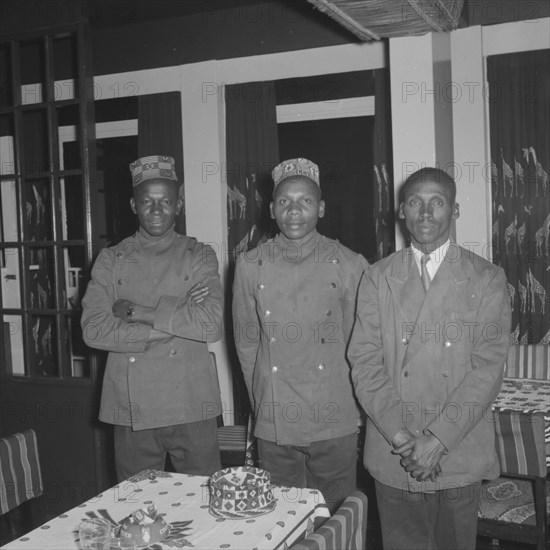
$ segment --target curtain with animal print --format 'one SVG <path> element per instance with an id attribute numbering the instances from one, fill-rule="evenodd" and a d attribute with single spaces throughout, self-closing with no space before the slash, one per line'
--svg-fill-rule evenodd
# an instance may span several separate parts
<path id="1" fill-rule="evenodd" d="M 273 183 L 270 170 L 279 162 L 279 152 L 277 128 L 275 87 L 273 82 L 249 82 L 244 84 L 228 85 L 225 89 L 226 119 L 226 146 L 227 164 L 226 168 L 228 239 L 228 254 L 230 263 L 234 261 L 239 253 L 253 248 L 270 235 L 271 223 L 269 212 Z"/>
<path id="2" fill-rule="evenodd" d="M 550 166 L 550 49 L 487 57 L 488 96 L 490 120 L 493 242 L 493 262 L 503 267 L 507 275 L 509 296 L 513 311 L 511 342 L 517 344 L 550 344 L 550 185 L 547 177 Z"/>

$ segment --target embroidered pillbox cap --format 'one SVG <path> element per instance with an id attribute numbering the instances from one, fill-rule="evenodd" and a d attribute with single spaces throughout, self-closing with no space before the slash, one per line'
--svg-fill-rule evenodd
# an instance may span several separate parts
<path id="1" fill-rule="evenodd" d="M 317 165 L 308 159 L 302 158 L 296 158 L 283 161 L 274 168 L 272 172 L 272 176 L 275 187 L 281 182 L 289 177 L 304 176 L 308 178 L 318 185 L 320 187 L 319 174 L 319 169 Z"/>
<path id="2" fill-rule="evenodd" d="M 173 157 L 157 155 L 153 155 L 140 158 L 129 164 L 133 187 L 135 187 L 144 181 L 155 179 L 165 179 L 178 182 L 175 169 L 175 162 Z"/>

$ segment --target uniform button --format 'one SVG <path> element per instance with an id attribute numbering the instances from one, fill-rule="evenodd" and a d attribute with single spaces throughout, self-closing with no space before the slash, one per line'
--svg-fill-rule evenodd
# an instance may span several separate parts
<path id="1" fill-rule="evenodd" d="M 118 257 L 116 258 L 120 258 L 119 259 L 123 257 L 123 253 L 119 251 L 116 256 Z"/>
<path id="2" fill-rule="evenodd" d="M 186 282 L 189 278 L 190 277 L 186 275 L 184 278 L 184 279 Z"/>
<path id="3" fill-rule="evenodd" d="M 318 369 L 320 370 L 324 370 L 325 369 L 325 365 L 321 363 L 321 364 L 318 365 Z"/>
<path id="4" fill-rule="evenodd" d="M 129 362 L 132 363 L 133 363 L 137 360 L 136 359 L 134 356 L 130 356 L 129 358 Z"/>
<path id="5" fill-rule="evenodd" d="M 173 349 L 171 349 L 170 354 L 171 355 L 173 356 L 177 354 L 177 350 Z"/>
<path id="6" fill-rule="evenodd" d="M 333 264 L 337 264 L 339 263 L 339 259 L 333 259 L 332 262 Z"/>
<path id="7" fill-rule="evenodd" d="M 336 288 L 337 285 L 335 284 L 337 283 L 331 282 L 331 286 L 332 288 Z"/>
<path id="8" fill-rule="evenodd" d="M 264 262 L 260 259 L 258 262 L 258 264 L 260 267 L 263 263 Z"/>
<path id="9" fill-rule="evenodd" d="M 447 377 L 449 376 L 449 372 L 447 371 L 443 371 L 442 374 L 443 377 Z"/>
<path id="10" fill-rule="evenodd" d="M 276 373 L 278 371 L 278 367 L 276 366 L 272 366 L 271 371 L 273 372 L 271 373 Z"/>
<path id="11" fill-rule="evenodd" d="M 271 315 L 271 312 L 268 310 L 266 310 L 265 313 L 265 317 L 267 317 Z"/>
<path id="12" fill-rule="evenodd" d="M 274 343 L 276 340 L 276 338 L 272 336 L 269 341 L 271 342 L 269 343 Z"/>
<path id="13" fill-rule="evenodd" d="M 332 315 L 332 311 L 330 310 L 329 309 L 326 313 L 327 316 L 331 316 Z"/>
<path id="14" fill-rule="evenodd" d="M 444 346 L 448 348 L 452 345 L 450 341 L 445 341 L 444 344 Z"/>
<path id="15" fill-rule="evenodd" d="M 257 287 L 260 291 L 261 290 L 264 288 L 264 285 L 262 284 L 258 284 Z"/>
<path id="16" fill-rule="evenodd" d="M 405 336 L 402 340 L 402 343 L 405 345 L 409 344 L 408 343 L 407 337 L 406 339 Z"/>
<path id="17" fill-rule="evenodd" d="M 409 371 L 404 371 L 403 374 L 404 377 L 409 377 L 409 373 L 410 375 Z"/>
<path id="18" fill-rule="evenodd" d="M 117 280 L 119 281 L 117 281 L 119 285 L 121 285 L 125 282 L 124 281 L 121 277 L 120 279 Z"/>
<path id="19" fill-rule="evenodd" d="M 323 338 L 322 337 L 320 341 L 322 345 L 323 344 L 325 343 L 325 339 Z"/>

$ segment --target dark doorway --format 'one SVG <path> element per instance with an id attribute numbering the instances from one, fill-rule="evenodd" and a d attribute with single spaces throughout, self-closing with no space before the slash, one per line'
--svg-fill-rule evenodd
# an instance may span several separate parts
<path id="1" fill-rule="evenodd" d="M 318 231 L 328 237 L 338 239 L 341 243 L 371 260 L 376 257 L 376 242 L 373 215 L 373 165 L 372 150 L 374 117 L 353 117 L 278 124 L 280 160 L 298 157 L 306 157 L 319 165 L 321 187 L 326 206 L 326 216 L 319 220 Z"/>
<path id="2" fill-rule="evenodd" d="M 130 207 L 130 200 L 133 188 L 128 165 L 137 158 L 138 142 L 137 135 L 98 139 L 96 140 L 97 160 L 97 192 L 104 197 L 103 205 L 92 213 L 93 231 L 98 237 L 101 248 L 119 243 L 123 239 L 133 234 L 137 229 L 137 220 Z M 66 164 L 77 157 L 79 144 L 75 142 L 64 142 L 64 156 Z"/>
<path id="3" fill-rule="evenodd" d="M 105 201 L 105 237 L 108 247 L 118 243 L 123 239 L 133 234 L 137 229 L 137 220 L 130 207 L 130 199 L 132 195 L 132 182 L 128 165 L 138 157 L 138 135 L 101 139 L 97 140 L 98 162 L 98 172 L 102 172 Z"/>

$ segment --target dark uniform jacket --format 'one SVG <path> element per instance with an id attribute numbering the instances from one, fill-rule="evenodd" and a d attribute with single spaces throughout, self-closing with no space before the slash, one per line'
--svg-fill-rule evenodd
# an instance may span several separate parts
<path id="1" fill-rule="evenodd" d="M 510 335 L 511 311 L 503 269 L 452 243 L 431 284 L 428 293 L 424 292 L 419 272 L 410 249 L 399 251 L 373 265 L 360 285 L 356 321 L 348 355 L 353 367 L 352 372 L 357 398 L 369 416 L 365 446 L 365 464 L 375 479 L 396 488 L 427 492 L 498 477 L 499 465 L 495 451 L 494 426 L 491 404 L 500 390 Z M 415 435 L 431 431 L 449 450 L 441 459 L 442 475 L 434 482 L 415 482 L 400 464 L 400 456 L 391 454 L 390 440 L 404 426 Z"/>
<path id="2" fill-rule="evenodd" d="M 101 399 L 100 419 L 108 423 L 130 426 L 135 430 L 160 427 L 205 420 L 205 411 L 221 410 L 217 373 L 205 343 L 215 341 L 221 337 L 222 293 L 216 256 L 211 248 L 189 237 L 171 231 L 157 240 L 139 231 L 117 245 L 103 250 L 94 264 L 91 281 L 83 299 L 82 329 L 85 342 L 91 347 L 109 351 Z M 157 308 L 153 327 L 140 323 L 127 323 L 113 316 L 112 307 L 116 299 L 126 299 L 138 304 Z M 196 284 L 207 285 L 211 291 L 205 300 L 197 304 L 186 299 L 187 292 Z"/>
<path id="3" fill-rule="evenodd" d="M 344 355 L 353 324 L 358 284 L 364 270 L 368 265 L 364 258 L 339 243 L 315 232 L 301 247 L 281 235 L 240 256 L 236 268 L 233 301 L 235 341 L 244 377 L 255 414 L 255 435 L 278 444 L 306 446 L 310 443 L 351 434 L 357 429 L 358 410 L 353 394 L 349 365 Z"/>

